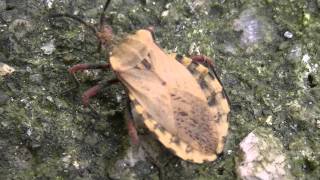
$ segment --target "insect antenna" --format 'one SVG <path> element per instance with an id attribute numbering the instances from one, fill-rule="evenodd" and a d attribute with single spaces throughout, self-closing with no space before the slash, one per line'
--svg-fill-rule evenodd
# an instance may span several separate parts
<path id="1" fill-rule="evenodd" d="M 84 25 L 88 28 L 96 35 L 98 31 L 96 29 L 94 26 L 88 23 L 79 17 L 71 14 L 65 13 L 56 13 L 58 14 L 53 14 L 49 15 L 49 18 L 54 18 L 65 17 L 70 18 L 79 22 Z"/>
<path id="2" fill-rule="evenodd" d="M 105 14 L 106 10 L 108 7 L 111 1 L 112 0 L 107 0 L 103 7 L 103 9 L 100 16 L 99 26 L 100 30 L 104 27 L 103 26 L 105 19 Z"/>
<path id="3" fill-rule="evenodd" d="M 99 32 L 102 32 L 103 28 L 103 24 L 105 20 L 105 16 L 104 15 L 111 1 L 112 0 L 107 0 L 103 7 L 103 9 L 100 16 L 99 25 L 98 30 L 92 25 L 88 23 L 79 17 L 71 14 L 65 13 L 61 13 L 53 14 L 49 15 L 49 18 L 54 18 L 65 17 L 70 18 L 79 22 L 84 25 L 93 32 L 97 39 L 101 39 L 100 38 L 98 35 Z M 101 50 L 101 48 L 102 44 L 100 40 L 99 43 L 97 51 L 100 52 Z"/>
<path id="4" fill-rule="evenodd" d="M 107 0 L 103 7 L 103 9 L 100 16 L 99 26 L 99 30 L 102 31 L 105 19 L 105 14 L 106 10 L 108 7 L 111 1 L 112 0 Z M 97 52 L 101 52 L 102 43 L 103 42 L 99 41 L 98 48 L 97 47 Z"/>

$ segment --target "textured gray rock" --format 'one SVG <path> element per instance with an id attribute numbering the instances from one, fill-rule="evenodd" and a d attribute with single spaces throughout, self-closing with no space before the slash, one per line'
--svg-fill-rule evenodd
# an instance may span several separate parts
<path id="1" fill-rule="evenodd" d="M 294 179 L 290 173 L 289 166 L 285 152 L 282 145 L 281 141 L 273 135 L 272 131 L 267 129 L 259 128 L 248 134 L 240 143 L 240 147 L 242 154 L 242 156 L 237 168 L 238 173 L 240 178 L 246 180 L 280 180 L 285 179 L 287 180 Z"/>
<path id="2" fill-rule="evenodd" d="M 0 61 L 18 70 L 8 76 L 0 76 L 0 91 L 4 93 L 5 97 L 0 108 L 0 179 L 110 179 L 114 178 L 159 179 L 159 170 L 150 164 L 150 159 L 163 160 L 165 166 L 161 169 L 165 179 L 216 179 L 228 180 L 238 178 L 234 159 L 241 140 L 247 133 L 261 126 L 270 127 L 286 149 L 285 156 L 290 160 L 291 174 L 297 179 L 320 179 L 319 153 L 320 145 L 319 123 L 320 105 L 320 71 L 319 67 L 320 51 L 320 26 L 319 1 L 307 0 L 284 1 L 266 0 L 231 1 L 189 0 L 113 0 L 106 14 L 106 23 L 112 26 L 115 39 L 119 39 L 135 30 L 152 25 L 155 29 L 156 42 L 166 51 L 192 55 L 198 53 L 211 57 L 215 60 L 216 71 L 232 104 L 232 114 L 230 122 L 230 129 L 223 155 L 212 163 L 197 165 L 179 159 L 167 151 L 156 153 L 147 153 L 144 160 L 128 159 L 127 154 L 130 145 L 122 113 L 126 97 L 122 86 L 108 87 L 90 103 L 92 110 L 81 107 L 81 93 L 103 78 L 114 78 L 113 72 L 90 71 L 76 74 L 82 84 L 79 88 L 68 91 L 75 86 L 67 71 L 70 66 L 79 63 L 100 63 L 106 61 L 105 53 L 97 53 L 97 40 L 92 32 L 78 22 L 65 18 L 47 19 L 50 13 L 71 13 L 92 24 L 99 22 L 99 16 L 103 4 L 107 0 L 0 0 Z M 234 20 L 240 20 L 240 31 L 235 31 Z M 286 30 L 293 34 L 292 38 L 283 37 Z M 157 141 L 150 140 L 151 147 L 156 147 Z M 122 168 L 128 161 L 135 165 Z"/>

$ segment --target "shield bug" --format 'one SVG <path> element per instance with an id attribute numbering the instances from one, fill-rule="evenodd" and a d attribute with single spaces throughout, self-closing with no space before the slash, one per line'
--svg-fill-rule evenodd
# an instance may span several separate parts
<path id="1" fill-rule="evenodd" d="M 105 86 L 119 81 L 125 88 L 131 102 L 132 110 L 136 117 L 142 119 L 143 123 L 157 138 L 162 144 L 180 158 L 196 163 L 202 163 L 206 161 L 212 161 L 216 159 L 218 154 L 222 152 L 226 135 L 228 130 L 228 118 L 230 110 L 229 102 L 222 85 L 212 66 L 208 65 L 208 59 L 204 56 L 196 56 L 191 58 L 165 53 L 155 42 L 153 38 L 152 29 L 142 29 L 126 37 L 119 43 L 114 45 L 110 54 L 109 63 L 100 65 L 86 64 L 79 64 L 70 68 L 69 72 L 73 74 L 78 71 L 86 69 L 101 68 L 106 69 L 111 68 L 118 79 L 104 81 L 84 92 L 82 99 L 84 105 L 88 105 L 90 97 L 94 96 Z M 112 32 L 110 27 L 105 27 L 101 25 L 99 31 L 96 31 L 96 35 L 100 41 L 104 46 L 108 46 L 111 42 Z M 137 134 L 132 121 L 128 121 L 128 125 L 129 133 L 135 143 L 138 143 Z M 103 6 L 105 10 L 110 0 Z"/>

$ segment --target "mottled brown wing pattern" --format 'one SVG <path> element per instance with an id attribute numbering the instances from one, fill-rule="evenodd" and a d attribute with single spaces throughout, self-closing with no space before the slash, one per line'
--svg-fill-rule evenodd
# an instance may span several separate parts
<path id="1" fill-rule="evenodd" d="M 186 67 L 192 74 L 196 79 L 200 85 L 207 98 L 207 102 L 211 111 L 213 114 L 213 118 L 215 122 L 215 125 L 217 137 L 217 142 L 218 140 L 216 151 L 217 153 L 221 153 L 223 150 L 224 143 L 227 133 L 228 133 L 229 121 L 230 106 L 228 98 L 226 95 L 221 82 L 218 76 L 217 76 L 213 67 L 208 68 L 201 64 L 194 62 L 188 58 L 184 57 L 182 58 L 176 58 L 180 63 L 186 66 Z M 172 55 L 175 56 L 175 54 Z"/>
<path id="2" fill-rule="evenodd" d="M 131 96 L 130 97 L 135 107 L 135 111 L 142 115 L 146 126 L 154 133 L 162 144 L 173 151 L 175 154 L 183 159 L 197 163 L 201 163 L 205 161 L 212 161 L 216 159 L 216 154 L 221 153 L 223 149 L 224 141 L 227 134 L 228 126 L 229 103 L 227 98 L 224 94 L 223 89 L 219 80 L 215 73 L 203 66 L 192 62 L 188 57 L 180 60 L 190 71 L 198 82 L 205 93 L 208 102 L 206 104 L 201 100 L 189 93 L 178 89 L 173 90 L 170 94 L 172 101 L 172 106 L 176 122 L 177 134 L 173 134 L 168 131 L 150 116 L 146 110 L 135 100 L 135 97 Z"/>
<path id="3" fill-rule="evenodd" d="M 188 161 L 196 163 L 202 163 L 206 161 L 212 161 L 217 158 L 216 153 L 207 153 L 203 151 L 202 147 L 210 149 L 209 150 L 213 150 L 212 147 L 208 147 L 205 145 L 200 145 L 201 140 L 197 142 L 193 140 L 189 141 L 181 138 L 181 135 L 177 134 L 174 135 L 165 128 L 159 123 L 151 117 L 145 109 L 137 102 L 135 97 L 129 94 L 129 96 L 133 104 L 134 110 L 133 108 L 134 113 L 132 114 L 140 115 L 142 120 L 145 125 L 157 138 L 164 146 L 170 150 L 175 154 L 181 158 Z M 181 126 L 188 126 L 186 123 Z M 208 142 L 211 140 L 204 140 Z M 206 133 L 206 135 L 210 134 L 211 133 Z M 182 131 L 183 134 L 186 131 Z M 183 137 L 187 137 L 184 134 Z M 189 132 L 192 134 L 194 132 Z M 202 128 L 197 128 L 200 129 Z"/>
<path id="4" fill-rule="evenodd" d="M 191 94 L 187 92 L 177 89 L 171 94 L 172 100 L 172 104 L 175 120 L 176 118 L 176 126 L 178 130 L 177 136 L 186 142 L 189 142 L 190 145 L 200 151 L 206 154 L 215 154 L 216 152 L 217 140 L 218 134 L 217 134 L 213 115 L 209 108 L 207 104 L 203 103 L 204 102 Z"/>

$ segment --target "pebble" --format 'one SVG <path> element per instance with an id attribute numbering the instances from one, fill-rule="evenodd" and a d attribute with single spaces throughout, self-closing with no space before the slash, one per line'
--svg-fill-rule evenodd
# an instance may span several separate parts
<path id="1" fill-rule="evenodd" d="M 284 33 L 284 37 L 288 38 L 289 39 L 293 38 L 293 34 L 291 32 L 287 31 Z"/>
<path id="2" fill-rule="evenodd" d="M 0 76 L 3 76 L 11 74 L 16 70 L 14 68 L 6 64 L 0 62 Z"/>

